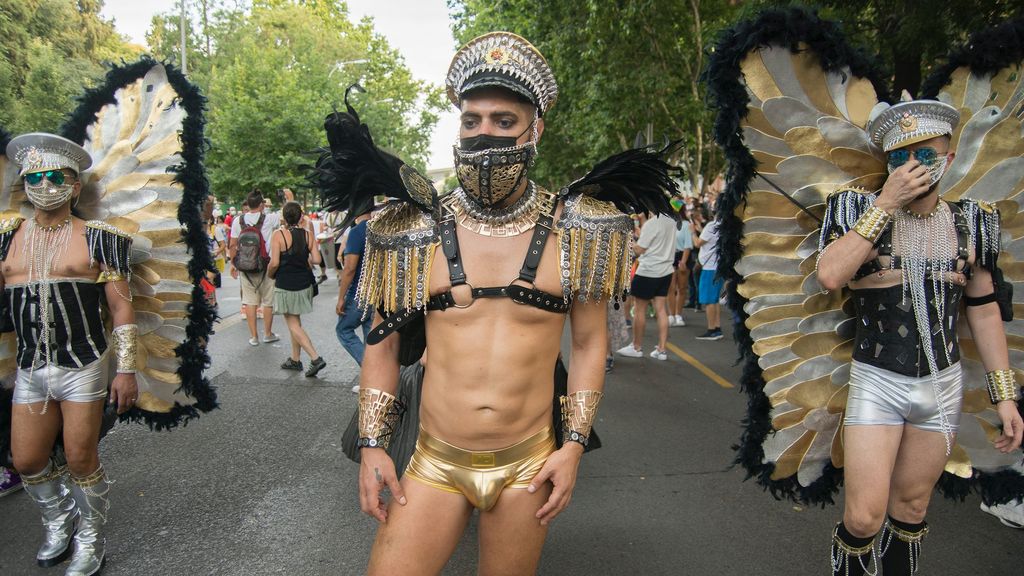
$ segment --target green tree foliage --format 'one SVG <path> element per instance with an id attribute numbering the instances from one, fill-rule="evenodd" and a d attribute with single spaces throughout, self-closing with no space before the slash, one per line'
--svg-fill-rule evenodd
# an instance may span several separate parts
<path id="1" fill-rule="evenodd" d="M 0 124 L 15 133 L 37 130 L 55 131 L 74 104 L 74 98 L 101 79 L 105 71 L 104 63 L 132 57 L 139 51 L 114 31 L 112 23 L 99 16 L 104 3 L 99 0 L 0 0 Z"/>
<path id="2" fill-rule="evenodd" d="M 506 30 L 521 34 L 537 46 L 549 61 L 559 82 L 560 98 L 547 119 L 536 175 L 549 184 L 558 185 L 576 177 L 602 158 L 650 138 L 655 145 L 666 139 L 681 139 L 684 145 L 675 161 L 684 167 L 694 185 L 702 174 L 718 171 L 722 161 L 709 140 L 711 117 L 703 103 L 699 83 L 705 45 L 710 43 L 715 32 L 732 19 L 739 9 L 721 1 L 697 0 L 636 0 L 615 2 L 558 0 L 449 0 L 455 35 L 461 43 L 490 30 Z"/>
<path id="3" fill-rule="evenodd" d="M 373 28 L 371 21 L 352 22 L 342 1 L 260 0 L 245 9 L 212 0 L 195 4 L 187 18 L 189 76 L 202 87 L 209 100 L 207 135 L 211 142 L 206 165 L 216 196 L 237 203 L 254 186 L 267 192 L 280 187 L 300 188 L 306 172 L 302 166 L 311 162 L 311 152 L 326 143 L 322 128 L 324 116 L 341 106 L 346 86 L 358 81 L 367 92 L 353 95 L 351 101 L 365 123 L 373 127 L 376 142 L 420 168 L 425 166 L 431 131 L 444 104 L 440 88 L 413 79 L 401 56 Z M 177 61 L 180 41 L 179 13 L 167 13 L 154 17 L 147 39 L 156 56 Z"/>

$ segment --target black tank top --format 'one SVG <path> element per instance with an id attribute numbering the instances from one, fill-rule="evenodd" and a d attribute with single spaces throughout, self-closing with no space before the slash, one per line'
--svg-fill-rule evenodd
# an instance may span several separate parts
<path id="1" fill-rule="evenodd" d="M 312 285 L 314 280 L 308 260 L 310 252 L 306 242 L 306 234 L 304 229 L 297 227 L 287 229 L 290 234 L 285 236 L 287 249 L 283 250 L 280 255 L 280 263 L 275 278 L 275 287 L 285 290 L 296 291 L 305 289 Z"/>

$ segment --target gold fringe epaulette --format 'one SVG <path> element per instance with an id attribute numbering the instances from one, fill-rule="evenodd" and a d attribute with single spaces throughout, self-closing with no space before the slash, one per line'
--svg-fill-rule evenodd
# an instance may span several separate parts
<path id="1" fill-rule="evenodd" d="M 382 309 L 388 314 L 398 310 L 424 308 L 428 296 L 430 273 L 435 247 L 440 243 L 434 218 L 410 203 L 395 202 L 383 208 L 367 225 L 366 247 L 363 257 L 361 274 L 357 290 L 357 300 L 362 308 Z"/>
<path id="2" fill-rule="evenodd" d="M 0 220 L 0 261 L 6 260 L 7 254 L 9 250 L 13 237 L 25 219 L 21 217 L 15 217 L 8 219 Z"/>
<path id="3" fill-rule="evenodd" d="M 98 262 L 106 266 L 108 271 L 115 272 L 123 278 L 129 281 L 131 273 L 131 259 L 132 239 L 131 235 L 108 223 L 97 220 L 86 221 L 86 237 L 91 257 L 90 265 L 94 265 Z"/>
<path id="4" fill-rule="evenodd" d="M 628 288 L 630 267 L 632 260 L 632 219 L 616 208 L 613 203 L 601 201 L 589 196 L 578 194 L 568 197 L 557 226 L 561 236 L 560 264 L 563 295 L 567 300 L 574 299 L 580 301 L 620 298 Z"/>

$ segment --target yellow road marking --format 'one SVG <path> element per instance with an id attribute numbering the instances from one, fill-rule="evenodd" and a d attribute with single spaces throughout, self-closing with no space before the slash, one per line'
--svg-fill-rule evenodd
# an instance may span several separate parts
<path id="1" fill-rule="evenodd" d="M 697 369 L 721 387 L 729 389 L 734 388 L 734 385 L 702 363 L 694 357 L 672 343 L 667 341 L 666 347 L 677 355 L 682 359 Z"/>

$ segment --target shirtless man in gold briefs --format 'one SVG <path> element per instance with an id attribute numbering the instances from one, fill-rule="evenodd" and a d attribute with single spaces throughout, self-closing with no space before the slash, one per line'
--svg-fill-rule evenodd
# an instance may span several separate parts
<path id="1" fill-rule="evenodd" d="M 455 149 L 456 172 L 461 186 L 440 200 L 431 214 L 392 202 L 369 223 L 359 302 L 382 311 L 369 340 L 360 380 L 361 509 L 381 522 L 369 563 L 369 574 L 439 574 L 458 543 L 475 507 L 479 510 L 479 574 L 535 574 L 548 525 L 569 504 L 603 388 L 607 300 L 621 295 L 628 281 L 631 221 L 614 203 L 595 198 L 592 187 L 567 187 L 555 196 L 529 180 L 527 173 L 544 129 L 544 116 L 557 98 L 557 84 L 545 59 L 529 42 L 513 34 L 501 32 L 475 38 L 455 55 L 447 77 L 448 96 L 461 112 L 459 142 Z M 406 310 L 424 311 L 429 358 L 424 377 L 418 442 L 401 482 L 385 449 L 399 371 L 400 334 L 385 335 Z M 553 375 L 567 316 L 572 330 L 567 394 L 560 397 L 561 423 L 552 424 Z M 379 495 L 386 486 L 394 495 L 388 503 Z M 666 177 L 655 186 L 663 194 Z"/>

